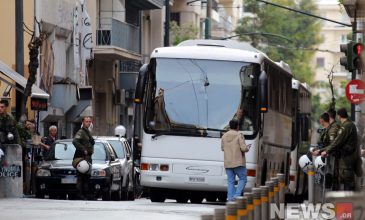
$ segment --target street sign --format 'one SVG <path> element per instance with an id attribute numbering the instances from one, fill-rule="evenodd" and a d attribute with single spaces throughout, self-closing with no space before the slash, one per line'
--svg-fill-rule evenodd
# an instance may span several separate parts
<path id="1" fill-rule="evenodd" d="M 346 96 L 348 100 L 352 103 L 357 105 L 358 104 L 362 103 L 365 99 L 365 83 L 361 80 L 352 80 L 347 84 L 346 89 Z"/>
<path id="2" fill-rule="evenodd" d="M 31 110 L 43 111 L 47 111 L 48 107 L 48 100 L 44 98 L 31 97 L 30 106 L 31 104 Z"/>

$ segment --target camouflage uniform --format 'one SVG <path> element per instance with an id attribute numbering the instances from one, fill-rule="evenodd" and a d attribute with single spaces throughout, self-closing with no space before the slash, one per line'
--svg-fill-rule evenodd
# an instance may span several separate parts
<path id="1" fill-rule="evenodd" d="M 358 158 L 358 153 L 359 153 L 357 145 L 357 130 L 355 124 L 348 119 L 343 122 L 338 130 L 338 135 L 334 141 L 330 145 L 326 147 L 323 151 L 325 151 L 329 154 L 336 155 L 338 159 L 338 180 L 339 184 L 344 184 L 345 190 L 354 190 L 355 186 L 355 174 L 356 162 Z"/>
<path id="2" fill-rule="evenodd" d="M 0 140 L 1 144 L 20 144 L 20 141 L 18 131 L 16 127 L 16 121 L 11 115 L 7 114 L 1 114 L 0 117 Z M 14 139 L 9 141 L 7 137 L 9 133 L 11 133 L 14 135 Z"/>
<path id="3" fill-rule="evenodd" d="M 338 190 L 339 186 L 338 181 L 338 156 L 336 155 L 332 155 L 331 157 L 327 159 L 327 163 L 330 168 L 326 174 L 326 188 L 329 188 L 332 184 L 332 189 L 334 190 Z M 320 136 L 320 140 L 323 147 L 327 147 L 328 146 L 336 139 L 339 127 L 339 126 L 336 122 L 332 122 L 327 128 L 323 130 Z M 333 175 L 333 178 L 329 178 Z"/>
<path id="4" fill-rule="evenodd" d="M 94 151 L 94 140 L 89 130 L 85 128 L 81 128 L 76 134 L 73 140 L 73 143 L 76 148 L 76 150 L 74 156 L 74 160 L 77 160 L 79 158 L 85 159 L 87 161 L 91 164 L 92 163 L 92 159 L 91 158 Z M 89 190 L 89 186 L 90 172 L 85 174 L 81 173 L 77 171 L 77 190 L 78 188 L 80 194 L 78 195 L 81 199 L 85 199 L 85 198 L 90 196 L 91 197 Z M 86 156 L 85 152 L 87 152 Z"/>
<path id="5" fill-rule="evenodd" d="M 25 149 L 27 141 L 27 140 L 32 138 L 32 136 L 30 130 L 25 128 L 25 127 L 24 123 L 18 123 L 16 126 L 19 134 L 20 140 L 20 145 Z"/>

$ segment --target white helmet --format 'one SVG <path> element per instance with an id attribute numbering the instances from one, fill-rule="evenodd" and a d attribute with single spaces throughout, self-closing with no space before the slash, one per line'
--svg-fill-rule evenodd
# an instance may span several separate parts
<path id="1" fill-rule="evenodd" d="M 77 165 L 76 169 L 81 173 L 85 174 L 86 173 L 90 170 L 91 166 L 90 163 L 89 163 L 85 160 L 81 160 Z"/>
<path id="2" fill-rule="evenodd" d="M 325 158 L 324 158 L 320 156 L 319 156 L 315 159 L 314 164 L 314 165 L 317 170 L 318 171 L 323 174 L 324 173 L 322 168 L 324 168 L 326 164 L 325 162 Z"/>
<path id="3" fill-rule="evenodd" d="M 114 134 L 116 135 L 114 136 L 124 137 L 126 133 L 126 128 L 123 126 L 122 125 L 118 125 L 115 129 Z"/>
<path id="4" fill-rule="evenodd" d="M 313 165 L 312 161 L 311 161 L 307 155 L 302 155 L 299 159 L 299 165 L 302 169 L 304 173 L 307 173 L 308 169 L 309 164 L 310 165 Z"/>

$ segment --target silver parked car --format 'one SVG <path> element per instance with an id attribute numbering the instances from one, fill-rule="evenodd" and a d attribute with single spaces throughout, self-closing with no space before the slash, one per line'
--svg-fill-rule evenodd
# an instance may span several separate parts
<path id="1" fill-rule="evenodd" d="M 122 166 L 121 172 L 122 182 L 122 191 L 121 200 L 133 200 L 135 199 L 134 195 L 133 182 L 133 168 L 132 151 L 130 146 L 128 142 L 124 137 L 110 136 L 99 136 L 95 138 L 97 139 L 95 140 L 105 140 L 110 143 L 117 155 L 116 155 L 119 160 Z"/>

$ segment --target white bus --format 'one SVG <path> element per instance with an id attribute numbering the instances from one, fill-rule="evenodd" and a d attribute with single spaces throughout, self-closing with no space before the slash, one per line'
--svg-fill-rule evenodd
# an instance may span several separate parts
<path id="1" fill-rule="evenodd" d="M 149 189 L 151 202 L 163 202 L 166 198 L 175 199 L 183 204 L 189 200 L 194 203 L 200 203 L 204 198 L 208 201 L 226 201 L 227 178 L 223 164 L 223 153 L 221 149 L 221 137 L 228 127 L 231 118 L 240 117 L 240 131 L 245 135 L 246 143 L 251 145 L 251 149 L 246 155 L 246 163 L 248 178 L 246 189 L 261 185 L 278 172 L 285 173 L 289 182 L 289 170 L 290 154 L 295 144 L 292 140 L 293 133 L 292 76 L 287 65 L 282 62 L 276 64 L 264 54 L 248 44 L 229 40 L 188 40 L 178 46 L 158 48 L 153 51 L 149 63 L 142 66 L 139 73 L 135 96 L 136 109 L 135 134 L 141 137 L 142 144 L 141 159 L 141 184 Z"/>
<path id="2" fill-rule="evenodd" d="M 309 137 L 311 136 L 311 131 L 310 118 L 312 110 L 311 107 L 311 94 L 309 86 L 307 84 L 299 82 L 298 80 L 292 79 L 293 99 L 293 124 L 292 128 L 293 138 L 292 142 L 293 142 L 291 154 L 290 165 L 289 187 L 288 188 L 287 195 L 292 195 L 286 199 L 293 199 L 286 202 L 300 202 L 304 199 L 307 194 L 307 176 L 300 168 L 298 162 L 299 158 L 303 155 L 307 153 L 309 149 L 310 143 Z"/>

